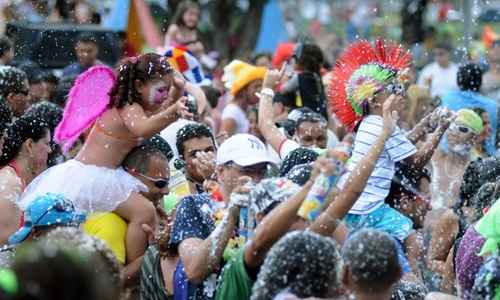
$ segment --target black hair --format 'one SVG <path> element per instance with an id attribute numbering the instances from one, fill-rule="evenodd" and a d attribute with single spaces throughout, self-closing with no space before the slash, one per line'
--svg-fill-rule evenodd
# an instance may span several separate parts
<path id="1" fill-rule="evenodd" d="M 318 123 L 322 123 L 326 125 L 327 123 L 326 119 L 320 114 L 315 112 L 308 112 L 310 113 L 305 113 L 300 116 L 295 123 L 295 126 L 296 130 L 299 128 L 302 123 L 307 122 Z"/>
<path id="2" fill-rule="evenodd" d="M 469 202 L 469 206 L 474 209 L 475 215 L 475 221 L 476 221 L 483 216 L 483 212 L 485 208 L 489 208 L 500 196 L 500 181 L 495 182 L 487 182 L 481 186 Z"/>
<path id="3" fill-rule="evenodd" d="M 143 82 L 145 82 L 154 78 L 158 75 L 161 77 L 173 74 L 172 73 L 172 68 L 165 57 L 154 53 L 148 53 L 137 57 L 126 59 L 120 65 L 118 69 L 118 77 L 116 82 L 110 93 L 111 100 L 109 106 L 111 108 L 121 108 L 128 104 L 132 104 L 137 102 L 141 103 L 141 97 L 136 88 L 136 80 Z"/>
<path id="4" fill-rule="evenodd" d="M 283 160 L 281 164 L 279 172 L 279 176 L 282 177 L 286 176 L 288 173 L 294 166 L 314 162 L 318 158 L 319 154 L 313 150 L 301 147 L 294 150 L 289 153 Z"/>
<path id="5" fill-rule="evenodd" d="M 294 50 L 297 61 L 297 63 L 303 70 L 318 74 L 319 74 L 322 66 L 324 62 L 324 58 L 323 53 L 320 47 L 314 44 L 298 44 Z"/>
<path id="6" fill-rule="evenodd" d="M 468 64 L 461 65 L 458 70 L 457 75 L 457 84 L 461 91 L 470 91 L 479 92 L 482 84 L 482 78 L 483 72 L 479 65 L 471 63 L 466 63 Z"/>
<path id="7" fill-rule="evenodd" d="M 2 57 L 9 51 L 13 48 L 13 44 L 11 40 L 7 37 L 5 36 L 1 36 L 0 39 L 0 57 Z"/>
<path id="8" fill-rule="evenodd" d="M 0 157 L 0 167 L 4 166 L 16 158 L 19 153 L 24 142 L 31 138 L 35 142 L 36 142 L 45 137 L 48 132 L 50 133 L 49 125 L 42 119 L 33 115 L 23 115 L 12 123 L 8 128 L 3 147 L 2 154 Z"/>
<path id="9" fill-rule="evenodd" d="M 168 161 L 167 157 L 163 153 L 154 143 L 155 142 L 150 142 L 136 147 L 131 150 L 124 160 L 122 164 L 125 168 L 129 170 L 133 170 L 139 173 L 146 173 L 149 169 L 151 158 L 155 156 L 160 157 Z"/>
<path id="10" fill-rule="evenodd" d="M 270 52 L 259 52 L 252 56 L 251 61 L 252 64 L 255 65 L 258 59 L 262 57 L 266 57 L 270 60 L 268 61 L 272 61 L 273 54 Z"/>
<path id="11" fill-rule="evenodd" d="M 54 134 L 56 128 L 63 117 L 63 109 L 57 105 L 51 102 L 45 101 L 41 101 L 30 106 L 24 115 L 27 116 L 36 117 L 42 119 L 48 126 L 50 130 L 52 138 L 50 144 L 52 150 L 48 157 L 48 161 L 47 165 L 50 167 L 55 165 L 63 159 L 62 151 L 60 147 L 53 139 Z"/>
<path id="12" fill-rule="evenodd" d="M 313 166 L 309 163 L 306 163 L 302 164 L 296 165 L 286 174 L 286 178 L 298 185 L 301 186 L 305 185 L 306 183 L 310 178 L 313 168 Z"/>
<path id="13" fill-rule="evenodd" d="M 424 300 L 425 296 L 427 295 L 428 291 L 427 287 L 423 284 L 419 282 L 405 281 L 401 280 L 394 288 L 391 296 L 391 300 Z"/>
<path id="14" fill-rule="evenodd" d="M 187 11 L 192 8 L 196 8 L 196 9 L 200 10 L 200 7 L 198 3 L 190 0 L 183 0 L 178 6 L 172 20 L 173 20 L 172 23 L 178 25 L 178 26 L 187 27 L 185 23 L 184 22 L 183 17 L 186 12 Z"/>
<path id="15" fill-rule="evenodd" d="M 366 292 L 381 292 L 390 287 L 399 280 L 402 274 L 402 270 L 399 263 L 396 242 L 393 238 L 386 233 L 372 229 L 361 229 L 349 237 L 343 246 L 342 251 L 342 255 L 345 265 L 348 269 L 356 285 L 357 285 Z"/>
<path id="16" fill-rule="evenodd" d="M 0 98 L 0 137 L 2 136 L 5 130 L 11 122 L 12 120 L 13 115 L 11 110 L 9 106 L 5 101 L 1 95 Z"/>
<path id="17" fill-rule="evenodd" d="M 217 89 L 211 86 L 201 86 L 201 88 L 203 91 L 205 95 L 207 100 L 209 103 L 211 108 L 216 108 L 218 104 L 219 99 L 221 96 L 221 92 Z"/>
<path id="18" fill-rule="evenodd" d="M 490 158 L 482 159 L 480 158 L 470 163 L 467 167 L 464 173 L 462 183 L 460 187 L 460 201 L 456 202 L 458 206 L 461 207 L 468 204 L 468 203 L 477 192 L 481 186 L 487 182 L 491 182 L 496 181 L 497 177 L 500 176 L 500 161 L 496 158 L 492 157 Z"/>
<path id="19" fill-rule="evenodd" d="M 299 298 L 317 297 L 322 298 L 332 297 L 339 283 L 338 270 L 341 264 L 341 260 L 337 248 L 337 244 L 331 237 L 325 237 L 309 231 L 295 231 L 287 234 L 276 243 L 270 250 L 259 272 L 257 280 L 253 286 L 251 300 L 270 300 L 285 289 Z"/>
<path id="20" fill-rule="evenodd" d="M 281 93 L 277 92 L 273 98 L 273 103 L 280 103 L 284 106 L 288 108 L 290 108 L 290 110 L 294 109 L 298 107 L 296 103 L 296 94 L 295 92 L 285 93 Z"/>
<path id="21" fill-rule="evenodd" d="M 42 119 L 49 127 L 52 135 L 54 134 L 55 130 L 59 123 L 62 119 L 63 115 L 63 109 L 57 105 L 53 103 L 46 101 L 41 101 L 30 106 L 27 110 L 24 115 L 31 117 L 36 117 Z"/>
<path id="22" fill-rule="evenodd" d="M 0 95 L 5 98 L 12 93 L 16 93 L 25 92 L 25 87 L 26 89 L 25 83 L 27 80 L 27 76 L 25 72 L 18 68 L 10 66 L 0 66 Z"/>
<path id="23" fill-rule="evenodd" d="M 57 86 L 59 82 L 59 77 L 58 77 L 53 73 L 49 71 L 44 71 L 40 76 L 42 81 L 45 82 L 52 84 Z"/>
<path id="24" fill-rule="evenodd" d="M 91 33 L 87 32 L 82 32 L 84 33 L 79 34 L 76 39 L 76 43 L 74 44 L 81 43 L 92 43 L 97 46 L 98 46 L 97 39 L 95 35 Z"/>
<path id="25" fill-rule="evenodd" d="M 167 141 L 158 134 L 155 134 L 155 135 L 145 142 L 145 143 L 154 147 L 163 153 L 164 156 L 170 161 L 173 157 L 174 155 L 170 146 Z"/>
<path id="26" fill-rule="evenodd" d="M 56 87 L 53 98 L 49 100 L 62 107 L 64 107 L 69 93 L 75 81 L 77 76 L 68 76 L 61 78 Z"/>
<path id="27" fill-rule="evenodd" d="M 29 60 L 25 60 L 16 66 L 16 67 L 20 69 L 26 73 L 27 78 L 30 85 L 42 82 L 41 77 L 42 73 L 43 73 L 41 69 L 39 64 L 33 61 Z"/>
<path id="28" fill-rule="evenodd" d="M 187 124 L 177 131 L 176 136 L 176 145 L 179 157 L 183 159 L 184 149 L 184 144 L 185 142 L 194 138 L 199 138 L 206 137 L 211 139 L 215 148 L 215 141 L 212 132 L 209 127 L 203 124 L 199 123 L 191 123 Z"/>

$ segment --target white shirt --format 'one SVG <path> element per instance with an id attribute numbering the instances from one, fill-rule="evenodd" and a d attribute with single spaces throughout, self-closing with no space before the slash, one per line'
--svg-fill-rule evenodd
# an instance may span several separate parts
<path id="1" fill-rule="evenodd" d="M 367 214 L 375 210 L 382 205 L 390 190 L 391 182 L 395 173 L 395 163 L 400 161 L 416 153 L 416 148 L 401 132 L 397 127 L 390 138 L 386 141 L 383 152 L 378 159 L 375 167 L 369 178 L 366 186 L 363 192 L 352 208 L 348 213 L 355 214 Z M 356 135 L 352 155 L 346 166 L 346 172 L 339 180 L 338 187 L 343 188 L 351 173 L 364 156 L 365 157 L 383 130 L 383 121 L 382 117 L 374 115 L 369 115 L 362 120 Z"/>
<path id="2" fill-rule="evenodd" d="M 224 109 L 222 113 L 222 120 L 228 119 L 232 119 L 235 121 L 236 125 L 236 129 L 235 134 L 240 133 L 248 133 L 249 129 L 249 125 L 250 125 L 245 113 L 239 106 L 233 103 L 229 103 Z"/>
<path id="3" fill-rule="evenodd" d="M 430 93 L 431 97 L 439 96 L 442 97 L 447 92 L 451 90 L 458 90 L 457 82 L 457 78 L 458 66 L 454 63 L 449 64 L 448 68 L 443 68 L 438 65 L 436 61 L 424 67 L 420 73 L 418 81 L 418 85 L 423 87 L 427 87 L 427 83 L 426 81 L 430 78 L 432 78 L 430 89 Z"/>

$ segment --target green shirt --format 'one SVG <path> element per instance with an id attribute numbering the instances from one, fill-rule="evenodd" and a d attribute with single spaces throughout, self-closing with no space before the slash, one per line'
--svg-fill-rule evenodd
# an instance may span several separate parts
<path id="1" fill-rule="evenodd" d="M 236 299 L 241 300 L 246 300 L 250 299 L 252 287 L 254 282 L 248 274 L 245 266 L 244 259 L 245 247 L 238 250 L 229 262 L 225 266 L 220 276 L 216 292 L 216 300 Z"/>

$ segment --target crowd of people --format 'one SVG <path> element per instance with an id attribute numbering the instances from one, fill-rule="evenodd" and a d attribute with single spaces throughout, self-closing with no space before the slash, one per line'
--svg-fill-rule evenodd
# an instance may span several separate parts
<path id="1" fill-rule="evenodd" d="M 196 30 L 201 8 L 191 1 L 184 1 L 165 35 L 166 50 L 123 58 L 113 67 L 98 60 L 99 46 L 93 34 L 80 34 L 75 40 L 76 61 L 59 71 L 46 70 L 29 61 L 17 60 L 11 39 L 0 37 L 0 299 L 93 299 L 192 300 L 203 299 L 388 299 L 498 299 L 500 295 L 500 201 L 500 173 L 498 121 L 500 41 L 494 41 L 486 53 L 487 66 L 465 59 L 455 62 L 450 40 L 436 41 L 428 55 L 428 65 L 418 66 L 407 47 L 385 39 L 357 40 L 347 45 L 334 61 L 326 61 L 324 51 L 312 41 L 283 44 L 273 54 L 261 53 L 248 60 L 238 57 L 218 71 L 208 61 Z"/>

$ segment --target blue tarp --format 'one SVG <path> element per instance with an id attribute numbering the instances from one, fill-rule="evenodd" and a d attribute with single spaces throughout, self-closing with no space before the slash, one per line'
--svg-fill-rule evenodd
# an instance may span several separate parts
<path id="1" fill-rule="evenodd" d="M 289 41 L 288 33 L 286 29 L 284 17 L 282 13 L 281 9 L 277 0 L 270 0 L 266 5 L 264 9 L 260 31 L 256 46 L 253 53 L 265 52 L 269 52 L 274 53 L 277 46 L 280 43 Z"/>
<path id="2" fill-rule="evenodd" d="M 489 155 L 494 156 L 496 152 L 496 134 L 498 121 L 497 118 L 498 104 L 493 100 L 474 92 L 466 91 L 450 91 L 442 98 L 442 106 L 446 107 L 454 111 L 457 111 L 463 108 L 467 108 L 471 109 L 476 108 L 481 108 L 488 112 L 491 126 L 491 133 L 485 144 L 485 148 Z M 444 142 L 442 145 L 447 148 Z"/>
<path id="3" fill-rule="evenodd" d="M 128 18 L 130 6 L 132 0 L 116 0 L 114 4 L 113 8 L 109 14 L 104 17 L 102 24 L 104 28 L 116 31 L 126 31 L 128 22 Z"/>

